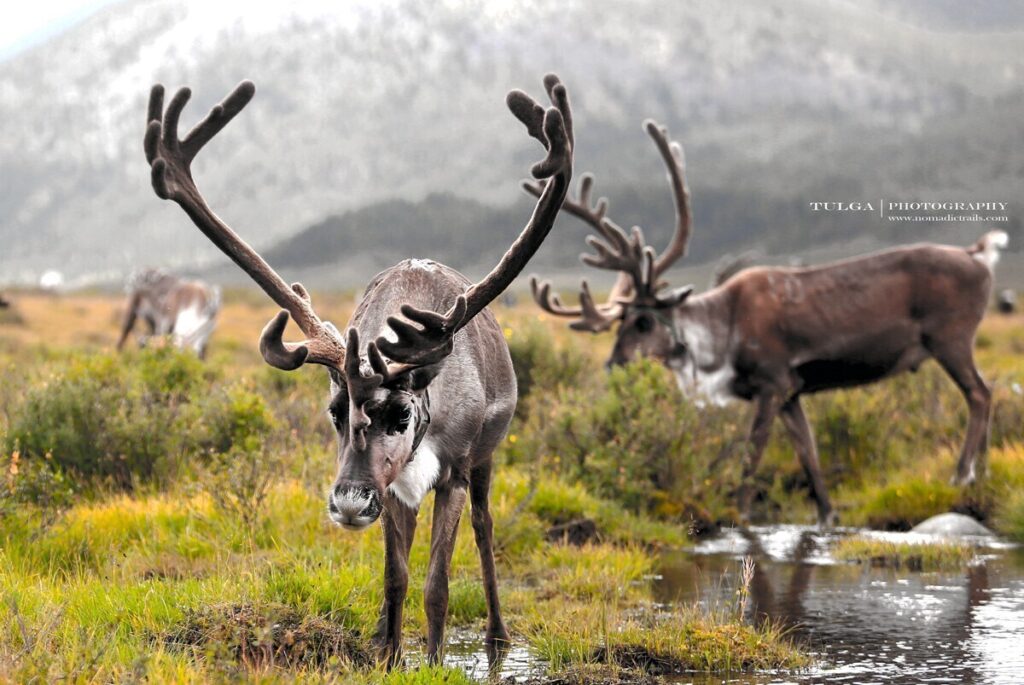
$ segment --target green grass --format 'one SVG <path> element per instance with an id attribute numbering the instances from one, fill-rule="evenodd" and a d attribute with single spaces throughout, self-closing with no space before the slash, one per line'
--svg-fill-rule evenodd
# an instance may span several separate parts
<path id="1" fill-rule="evenodd" d="M 265 368 L 255 349 L 256 332 L 275 312 L 269 302 L 227 302 L 208 365 L 160 350 L 112 355 L 114 300 L 72 297 L 18 301 L 23 323 L 0 326 L 0 634 L 0 681 L 307 682 L 468 683 L 458 669 L 415 669 L 387 674 L 363 658 L 382 598 L 382 539 L 377 529 L 354 535 L 327 525 L 322 494 L 333 477 L 333 431 L 323 416 L 326 380 L 312 369 L 290 374 Z M 563 682 L 631 682 L 682 668 L 716 672 L 803 667 L 808 660 L 778 629 L 745 625 L 735 614 L 653 606 L 649 585 L 659 549 L 684 545 L 690 532 L 735 520 L 733 500 L 749 413 L 746 404 L 700 411 L 677 395 L 672 377 L 655 364 L 641 363 L 607 376 L 601 368 L 610 336 L 580 337 L 526 307 L 499 311 L 525 393 L 508 438 L 498 451 L 492 500 L 502 602 L 513 637 L 549 660 L 552 680 Z M 877 386 L 808 399 L 829 487 L 844 522 L 903 528 L 950 507 L 978 513 L 1002 532 L 1024 540 L 1024 401 L 1009 385 L 1024 380 L 1018 322 L 988 320 L 978 364 L 994 382 L 996 403 L 987 478 L 965 491 L 947 486 L 966 419 L 962 398 L 934 365 Z M 758 472 L 760 520 L 814 520 L 805 478 L 779 429 Z M 466 514 L 453 557 L 448 625 L 483 634 L 485 607 L 473 537 Z M 422 589 L 426 573 L 431 501 L 426 500 L 412 551 L 404 636 L 414 641 L 425 633 Z M 548 527 L 578 518 L 593 519 L 600 537 L 582 549 L 545 542 Z M 351 299 L 333 299 L 334 320 L 342 321 Z M 68 416 L 80 427 L 67 431 Z"/>
<path id="2" fill-rule="evenodd" d="M 573 672 L 589 665 L 609 665 L 630 673 L 645 675 L 668 675 L 687 671 L 734 673 L 755 670 L 796 670 L 810 666 L 810 659 L 791 643 L 784 631 L 769 623 L 755 627 L 738 622 L 730 615 L 683 607 L 668 613 L 659 612 L 649 607 L 642 611 L 625 612 L 619 607 L 605 603 L 593 603 L 585 606 L 567 607 L 556 613 L 537 613 L 531 616 L 528 631 L 531 644 L 551 665 L 555 671 Z"/>
<path id="3" fill-rule="evenodd" d="M 839 560 L 870 564 L 876 566 L 925 571 L 962 568 L 975 557 L 975 548 L 971 545 L 959 542 L 896 542 L 862 536 L 852 536 L 838 541 L 833 550 L 834 557 Z"/>

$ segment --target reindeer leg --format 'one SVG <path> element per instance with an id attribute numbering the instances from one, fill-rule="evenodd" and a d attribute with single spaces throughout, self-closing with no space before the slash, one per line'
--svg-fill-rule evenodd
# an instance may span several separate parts
<path id="1" fill-rule="evenodd" d="M 779 409 L 779 400 L 778 395 L 771 393 L 764 393 L 755 397 L 755 406 L 754 417 L 749 434 L 747 459 L 744 465 L 742 480 L 739 492 L 738 503 L 741 519 L 745 522 L 749 521 L 750 509 L 753 497 L 753 478 L 771 433 L 771 424 Z"/>
<path id="2" fill-rule="evenodd" d="M 416 527 L 417 510 L 411 509 L 388 492 L 386 496 L 381 519 L 384 532 L 385 548 L 385 595 L 373 641 L 386 659 L 389 668 L 396 666 L 401 657 L 401 641 L 403 608 L 408 586 L 408 559 Z"/>
<path id="3" fill-rule="evenodd" d="M 137 319 L 138 309 L 140 305 L 140 297 L 137 293 L 132 295 L 128 304 L 120 335 L 116 347 L 118 351 L 122 350 L 125 343 L 129 335 L 133 329 Z"/>
<path id="4" fill-rule="evenodd" d="M 448 608 L 449 590 L 449 573 L 452 556 L 462 512 L 466 501 L 466 484 L 455 481 L 436 490 L 430 553 L 424 599 L 428 628 L 427 657 L 430 664 L 441 663 L 444 641 L 444 627 Z"/>
<path id="5" fill-rule="evenodd" d="M 933 350 L 933 354 L 939 363 L 961 390 L 968 404 L 969 414 L 967 434 L 959 458 L 956 476 L 953 480 L 954 484 L 964 486 L 973 483 L 976 477 L 976 462 L 979 456 L 984 454 L 987 448 L 991 406 L 991 391 L 977 370 L 973 358 L 972 347 L 968 344 Z"/>
<path id="6" fill-rule="evenodd" d="M 812 430 L 800 403 L 799 396 L 794 396 L 780 409 L 780 416 L 787 430 L 801 464 L 810 482 L 817 505 L 819 526 L 832 527 L 836 522 L 822 474 L 818 455 Z"/>
<path id="7" fill-rule="evenodd" d="M 472 510 L 472 524 L 479 553 L 485 594 L 488 608 L 488 616 L 485 640 L 489 665 L 493 669 L 510 642 L 509 635 L 501 616 L 493 547 L 493 524 L 489 509 L 489 493 L 493 463 L 488 457 L 471 470 L 470 483 L 470 494 Z"/>

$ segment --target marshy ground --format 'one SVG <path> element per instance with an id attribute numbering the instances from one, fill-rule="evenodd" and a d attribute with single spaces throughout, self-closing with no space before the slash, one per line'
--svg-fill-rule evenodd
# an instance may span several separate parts
<path id="1" fill-rule="evenodd" d="M 113 355 L 120 298 L 101 295 L 50 296 L 17 292 L 0 325 L 0 680 L 152 681 L 467 682 L 482 674 L 471 666 L 486 610 L 468 516 L 454 554 L 448 626 L 453 639 L 447 669 L 419 667 L 431 499 L 422 507 L 406 608 L 407 668 L 385 675 L 368 646 L 382 594 L 382 539 L 376 528 L 357 535 L 328 525 L 323 494 L 333 478 L 333 432 L 324 416 L 327 380 L 315 369 L 288 374 L 265 367 L 255 348 L 256 335 L 275 310 L 248 293 L 229 293 L 207 364 L 162 349 Z M 513 352 L 522 396 L 515 423 L 500 451 L 492 499 L 503 604 L 515 642 L 509 661 L 522 678 L 565 683 L 657 681 L 683 671 L 730 673 L 805 669 L 824 652 L 784 620 L 762 620 L 752 608 L 756 569 L 743 573 L 745 552 L 726 555 L 708 575 L 724 592 L 666 593 L 663 581 L 669 553 L 735 523 L 733 499 L 749 408 L 742 405 L 700 412 L 680 398 L 668 373 L 648 362 L 603 374 L 610 337 L 573 334 L 526 305 L 496 309 Z M 808 405 L 841 523 L 899 531 L 943 510 L 967 511 L 1009 538 L 1024 539 L 1024 317 L 991 317 L 983 325 L 978 341 L 979 366 L 995 388 L 995 412 L 986 479 L 965 491 L 948 485 L 967 415 L 960 395 L 934 365 L 872 388 L 816 397 Z M 756 517 L 763 522 L 810 523 L 815 517 L 802 473 L 782 435 L 774 439 L 760 470 Z M 550 528 L 582 519 L 590 522 L 582 547 L 547 538 Z M 318 296 L 318 308 L 343 323 L 354 304 L 350 295 Z M 934 552 L 956 570 L 974 562 Z M 859 558 L 881 557 L 872 549 L 849 552 Z"/>

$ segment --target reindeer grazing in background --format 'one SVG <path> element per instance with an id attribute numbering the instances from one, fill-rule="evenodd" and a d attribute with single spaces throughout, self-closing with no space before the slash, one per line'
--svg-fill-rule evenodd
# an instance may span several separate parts
<path id="1" fill-rule="evenodd" d="M 425 592 L 428 633 L 427 652 L 430 662 L 440 661 L 448 602 L 448 575 L 459 522 L 468 495 L 472 508 L 472 523 L 479 552 L 488 611 L 486 639 L 492 658 L 509 639 L 500 614 L 488 502 L 494 451 L 507 431 L 517 400 L 515 376 L 502 330 L 487 307 L 517 276 L 551 230 L 569 185 L 572 169 L 572 127 L 567 92 L 554 75 L 543 80 L 553 106 L 545 110 L 522 91 L 512 91 L 506 100 L 511 111 L 547 149 L 547 157 L 531 169 L 534 178 L 549 179 L 524 230 L 495 268 L 475 284 L 451 268 L 428 260 L 408 259 L 378 274 L 369 284 L 344 336 L 316 314 L 307 291 L 298 283 L 288 286 L 275 271 L 209 208 L 193 180 L 190 165 L 195 155 L 253 98 L 254 85 L 244 81 L 182 139 L 177 138 L 178 119 L 191 93 L 181 88 L 163 112 L 163 87 L 153 86 L 144 146 L 157 196 L 177 202 L 202 232 L 238 265 L 283 309 L 263 330 L 259 346 L 267 364 L 289 371 L 310 362 L 327 367 L 332 397 L 328 412 L 338 437 L 338 476 L 327 498 L 331 521 L 357 531 L 382 518 L 385 541 L 385 596 L 375 638 L 391 665 L 400 657 L 403 605 L 408 585 L 408 559 L 420 504 L 428 491 L 435 490 L 431 548 Z M 281 341 L 289 316 L 308 338 L 297 345 Z"/>
<path id="2" fill-rule="evenodd" d="M 116 349 L 121 350 L 140 316 L 144 320 L 149 333 L 140 337 L 140 345 L 145 346 L 150 335 L 170 336 L 176 348 L 194 350 L 200 359 L 204 358 L 209 339 L 216 325 L 216 319 L 220 306 L 220 289 L 199 281 L 185 280 L 159 269 L 143 269 L 132 274 L 127 285 L 128 303 Z"/>
<path id="3" fill-rule="evenodd" d="M 831 525 L 835 520 L 823 479 L 812 431 L 799 400 L 803 394 L 870 383 L 908 370 L 915 371 L 929 356 L 937 361 L 961 390 L 969 407 L 968 426 L 954 481 L 965 486 L 976 479 L 976 462 L 987 446 L 991 394 L 973 362 L 973 341 L 990 295 L 994 266 L 1008 236 L 993 230 L 969 248 L 927 244 L 906 246 L 816 267 L 759 267 L 742 270 L 709 291 L 694 297 L 690 286 L 666 291 L 659 278 L 670 264 L 685 254 L 692 222 L 681 147 L 669 141 L 665 129 L 650 121 L 644 124 L 667 165 L 676 205 L 676 229 L 669 248 L 657 257 L 638 227 L 628 234 L 605 216 L 608 202 L 603 198 L 591 206 L 592 175 L 583 176 L 578 200 L 568 199 L 562 208 L 588 222 L 599 235 L 586 239 L 598 255 L 582 255 L 584 263 L 620 273 L 608 302 L 596 305 L 584 280 L 579 307 L 565 307 L 548 283 L 532 282 L 535 300 L 549 313 L 576 318 L 573 329 L 597 332 L 619 325 L 609 364 L 623 364 L 640 355 L 658 359 L 673 371 L 684 391 L 721 404 L 736 397 L 753 402 L 755 408 L 739 501 L 741 515 L 748 517 L 753 492 L 751 481 L 768 440 L 773 419 L 780 415 L 811 485 L 821 525 Z M 542 192 L 543 184 L 527 184 L 527 191 Z"/>

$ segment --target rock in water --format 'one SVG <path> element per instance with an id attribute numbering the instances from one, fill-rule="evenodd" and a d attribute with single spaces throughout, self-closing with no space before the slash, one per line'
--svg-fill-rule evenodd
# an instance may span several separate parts
<path id="1" fill-rule="evenodd" d="M 911 532 L 916 533 L 942 536 L 947 537 L 978 536 L 992 536 L 992 532 L 973 518 L 959 513 L 944 513 L 927 519 L 913 528 Z"/>

